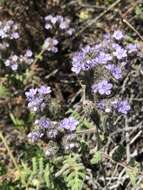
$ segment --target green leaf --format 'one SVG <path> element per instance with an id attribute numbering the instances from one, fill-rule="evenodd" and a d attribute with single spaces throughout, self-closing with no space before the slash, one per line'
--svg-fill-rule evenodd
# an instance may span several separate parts
<path id="1" fill-rule="evenodd" d="M 48 163 L 45 168 L 44 175 L 43 175 L 46 185 L 47 188 L 50 188 L 51 184 L 50 175 L 50 167 Z"/>
<path id="2" fill-rule="evenodd" d="M 2 5 L 5 1 L 6 0 L 0 0 L 0 5 Z"/>
<path id="3" fill-rule="evenodd" d="M 43 58 L 44 57 L 40 54 L 39 54 L 35 56 L 37 57 L 36 58 L 41 61 Z"/>
<path id="4" fill-rule="evenodd" d="M 117 148 L 114 152 L 112 156 L 112 159 L 118 162 L 119 161 L 121 161 L 124 155 L 126 150 L 124 145 L 120 144 L 119 144 Z"/>
<path id="5" fill-rule="evenodd" d="M 143 6 L 140 5 L 136 7 L 135 12 L 137 18 L 142 19 L 143 19 Z"/>
<path id="6" fill-rule="evenodd" d="M 60 175 L 61 173 L 62 175 L 63 176 L 67 186 L 70 190 L 81 190 L 83 186 L 86 174 L 85 171 L 86 173 L 84 166 L 81 162 L 81 160 L 79 156 L 75 154 L 73 155 L 71 157 L 71 155 L 66 158 L 63 163 L 64 164 L 62 168 L 61 169 Z"/>
<path id="7" fill-rule="evenodd" d="M 102 159 L 102 155 L 100 151 L 96 151 L 92 159 L 91 160 L 91 164 L 95 164 L 99 163 Z"/>
<path id="8" fill-rule="evenodd" d="M 44 171 L 44 162 L 43 158 L 40 158 L 39 161 L 39 175 L 42 176 Z"/>
<path id="9" fill-rule="evenodd" d="M 32 169 L 33 175 L 37 175 L 35 174 L 39 173 L 38 168 L 38 162 L 35 156 L 34 158 L 33 156 L 32 161 Z"/>
<path id="10" fill-rule="evenodd" d="M 19 119 L 16 117 L 11 113 L 9 115 L 12 121 L 16 128 L 17 127 L 24 127 L 24 121 L 21 119 Z"/>
<path id="11" fill-rule="evenodd" d="M 126 170 L 127 174 L 129 177 L 134 188 L 136 185 L 138 173 L 138 169 L 136 168 L 132 169 L 128 169 Z"/>
<path id="12" fill-rule="evenodd" d="M 9 97 L 10 95 L 10 93 L 8 89 L 2 85 L 0 85 L 0 97 Z"/>

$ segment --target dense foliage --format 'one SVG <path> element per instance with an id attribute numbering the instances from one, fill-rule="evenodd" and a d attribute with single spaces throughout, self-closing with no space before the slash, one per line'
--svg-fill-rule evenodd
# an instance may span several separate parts
<path id="1" fill-rule="evenodd" d="M 78 0 L 74 1 L 44 0 L 13 0 L 12 2 L 3 0 L 0 4 L 0 107 L 0 190 L 111 190 L 118 190 L 122 189 L 131 190 L 139 190 L 143 188 L 142 153 L 143 135 L 142 131 L 143 115 L 143 32 L 142 28 L 143 20 L 143 6 L 141 1 L 104 0 L 90 1 Z"/>

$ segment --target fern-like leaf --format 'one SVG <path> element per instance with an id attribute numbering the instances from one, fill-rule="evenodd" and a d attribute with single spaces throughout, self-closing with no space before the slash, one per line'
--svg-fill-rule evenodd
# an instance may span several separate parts
<path id="1" fill-rule="evenodd" d="M 85 178 L 85 169 L 78 155 L 75 154 L 71 156 L 67 156 L 63 163 L 64 163 L 64 164 L 60 171 L 59 172 L 59 173 L 63 173 L 62 174 L 66 183 L 70 190 L 81 190 L 83 186 Z"/>

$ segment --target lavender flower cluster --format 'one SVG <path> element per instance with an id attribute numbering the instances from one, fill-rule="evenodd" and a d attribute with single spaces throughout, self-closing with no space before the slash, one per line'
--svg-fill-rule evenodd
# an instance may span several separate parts
<path id="1" fill-rule="evenodd" d="M 45 39 L 42 49 L 43 47 L 43 50 L 46 50 L 50 52 L 50 51 L 54 53 L 57 53 L 58 52 L 58 48 L 57 47 L 58 43 L 59 43 L 57 39 L 55 38 L 53 38 L 49 37 Z"/>
<path id="2" fill-rule="evenodd" d="M 28 102 L 28 108 L 32 111 L 34 112 L 43 111 L 44 107 L 45 109 L 47 99 L 49 98 L 51 92 L 51 88 L 48 86 L 43 85 L 39 88 L 31 88 L 29 91 L 25 92 L 26 97 Z"/>
<path id="3" fill-rule="evenodd" d="M 45 138 L 46 141 L 51 140 L 55 140 L 57 137 L 58 135 L 63 133 L 63 130 L 67 132 L 68 133 L 70 133 L 76 130 L 76 128 L 79 123 L 79 122 L 72 117 L 66 118 L 59 122 L 52 122 L 49 118 L 43 117 L 42 117 L 34 122 L 37 127 L 38 128 L 34 131 L 28 134 L 28 138 L 33 142 L 34 142 L 40 139 Z"/>
<path id="4" fill-rule="evenodd" d="M 69 18 L 64 17 L 60 15 L 52 16 L 54 15 L 49 15 L 44 18 L 45 22 L 45 29 L 49 31 L 47 32 L 51 32 L 51 35 L 53 36 L 54 33 L 54 37 L 48 37 L 45 39 L 42 49 L 45 50 L 50 51 L 48 52 L 56 53 L 58 52 L 58 48 L 57 46 L 59 43 L 58 37 L 66 34 L 66 35 L 70 36 L 74 33 L 74 29 L 70 27 L 71 21 Z"/>
<path id="5" fill-rule="evenodd" d="M 64 129 L 72 131 L 76 130 L 76 128 L 79 123 L 79 122 L 72 117 L 68 117 L 70 118 L 66 118 L 61 121 L 59 125 L 60 128 L 64 128 Z"/>
<path id="6" fill-rule="evenodd" d="M 101 110 L 107 113 L 109 113 L 113 111 L 114 110 L 118 112 L 119 113 L 123 114 L 127 114 L 128 112 L 129 110 L 130 112 L 131 107 L 128 102 L 129 101 L 125 100 L 114 99 L 114 101 L 110 100 L 112 101 L 108 101 L 108 104 L 105 100 L 101 100 L 97 103 L 97 107 Z"/>
<path id="7" fill-rule="evenodd" d="M 98 65 L 103 66 L 111 72 L 111 73 L 116 79 L 121 78 L 122 66 L 127 64 L 131 55 L 136 55 L 138 54 L 139 46 L 138 44 L 133 44 L 131 43 L 127 44 L 125 40 L 126 40 L 125 36 L 124 35 L 121 31 L 116 31 L 112 34 L 114 35 L 108 34 L 106 34 L 102 42 L 91 46 L 88 45 L 83 48 L 73 56 L 72 63 L 72 71 L 78 74 L 82 71 L 86 71 L 91 69 L 95 69 Z"/>
<path id="8" fill-rule="evenodd" d="M 52 121 L 48 118 L 45 116 L 40 116 L 44 113 L 43 110 L 48 104 L 49 96 L 50 98 L 51 88 L 48 86 L 43 85 L 38 88 L 32 88 L 25 92 L 26 97 L 28 102 L 28 107 L 32 112 L 36 112 L 37 113 L 36 118 L 37 118 L 34 124 L 35 125 L 35 129 L 31 132 L 28 135 L 28 139 L 33 143 L 39 140 L 43 140 L 45 142 L 49 144 L 50 142 L 57 143 L 57 148 L 58 148 L 60 144 L 56 142 L 62 141 L 61 142 L 61 143 L 64 141 L 65 135 L 68 142 L 69 143 L 64 146 L 64 142 L 63 145 L 63 150 L 66 151 L 73 150 L 73 149 L 78 147 L 78 143 L 76 142 L 76 138 L 69 138 L 73 136 L 75 130 L 79 123 L 77 120 L 72 117 L 65 118 L 62 120 L 58 122 L 54 121 Z M 49 149 L 44 151 L 46 156 L 50 156 L 54 154 L 53 150 L 52 148 L 52 153 Z"/>
<path id="9" fill-rule="evenodd" d="M 96 94 L 103 96 L 107 96 L 111 95 L 114 86 L 112 82 L 113 81 L 117 81 L 122 79 L 124 75 L 128 72 L 127 67 L 128 65 L 132 66 L 130 60 L 132 60 L 135 58 L 140 57 L 140 47 L 138 44 L 128 43 L 126 37 L 122 31 L 118 30 L 111 34 L 106 34 L 101 42 L 91 46 L 88 45 L 81 49 L 81 51 L 75 53 L 72 59 L 72 71 L 76 73 L 77 74 L 84 71 L 85 72 L 89 70 L 93 70 L 95 73 L 95 77 L 97 81 L 93 84 L 91 88 L 93 93 Z M 127 100 L 119 100 L 111 106 L 114 108 L 120 113 L 126 114 L 130 110 L 130 106 Z M 105 106 L 102 100 L 100 103 L 99 101 L 99 108 L 103 109 Z M 103 72 L 103 74 L 99 76 L 97 73 L 98 71 Z"/>
<path id="10" fill-rule="evenodd" d="M 13 20 L 9 20 L 7 21 L 3 21 L 1 22 L 0 20 L 0 39 L 18 39 L 19 37 L 19 33 L 17 32 L 18 30 L 18 26 Z"/>
<path id="11" fill-rule="evenodd" d="M 9 68 L 13 71 L 17 71 L 18 69 L 18 65 L 19 67 L 21 63 L 21 65 L 24 63 L 30 65 L 33 61 L 33 57 L 32 59 L 33 54 L 31 50 L 27 50 L 24 55 L 20 55 L 20 56 L 13 54 L 8 57 L 8 59 L 4 60 L 4 62 L 5 66 Z"/>
<path id="12" fill-rule="evenodd" d="M 97 92 L 102 95 L 106 94 L 104 95 L 110 95 L 111 94 L 111 90 L 113 86 L 113 85 L 106 80 L 105 79 L 103 80 L 98 83 L 93 85 L 92 87 L 92 91 L 95 93 L 97 93 Z"/>
<path id="13" fill-rule="evenodd" d="M 9 41 L 12 40 L 17 40 L 20 36 L 18 31 L 19 27 L 18 24 L 17 24 L 12 20 L 7 20 L 9 21 L 3 20 L 5 21 L 0 21 L 0 59 L 4 58 L 3 57 L 3 53 L 4 54 L 6 50 L 7 52 L 7 48 L 10 48 L 10 44 Z"/>
<path id="14" fill-rule="evenodd" d="M 60 15 L 52 16 L 54 15 L 49 15 L 45 17 L 45 29 L 48 30 L 52 30 L 57 27 L 62 31 L 60 32 L 63 32 L 68 35 L 72 35 L 74 31 L 74 29 L 70 27 L 71 21 L 69 18 L 64 17 Z"/>
<path id="15" fill-rule="evenodd" d="M 19 29 L 19 25 L 12 20 L 7 20 L 9 21 L 0 21 L 0 58 L 3 62 L 5 66 L 9 68 L 13 71 L 17 71 L 20 65 L 23 66 L 23 63 L 29 65 L 33 62 L 33 57 L 32 59 L 33 54 L 31 50 L 29 49 L 27 49 L 24 55 L 18 55 L 13 52 L 10 52 L 10 54 L 7 53 L 7 48 L 11 49 L 10 42 L 11 40 L 15 40 L 19 39 L 20 36 L 18 31 Z M 7 57 L 8 56 L 10 57 Z"/>

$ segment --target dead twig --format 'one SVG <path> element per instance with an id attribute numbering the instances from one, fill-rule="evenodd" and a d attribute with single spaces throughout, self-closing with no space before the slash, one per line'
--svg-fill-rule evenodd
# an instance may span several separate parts
<path id="1" fill-rule="evenodd" d="M 126 151 L 127 163 L 129 163 L 130 159 L 130 142 L 129 135 L 129 131 L 126 131 L 125 135 L 126 145 Z M 128 120 L 126 116 L 125 118 L 125 129 L 129 128 L 128 127 Z"/>
<path id="2" fill-rule="evenodd" d="M 120 10 L 119 13 L 119 14 L 122 19 L 122 22 L 125 24 L 137 34 L 139 38 L 143 41 L 143 38 L 140 33 L 136 30 L 134 26 L 130 23 L 129 22 L 124 16 L 121 12 Z"/>
<path id="3" fill-rule="evenodd" d="M 140 3 L 141 3 L 141 0 L 137 0 L 136 3 L 134 0 L 133 4 L 132 2 L 130 6 L 125 13 L 124 12 L 122 16 L 124 17 L 124 18 L 133 11 L 136 6 Z"/>
<path id="4" fill-rule="evenodd" d="M 141 35 L 129 22 L 125 19 L 123 19 L 123 23 L 124 23 L 136 33 L 143 42 L 143 37 Z"/>

